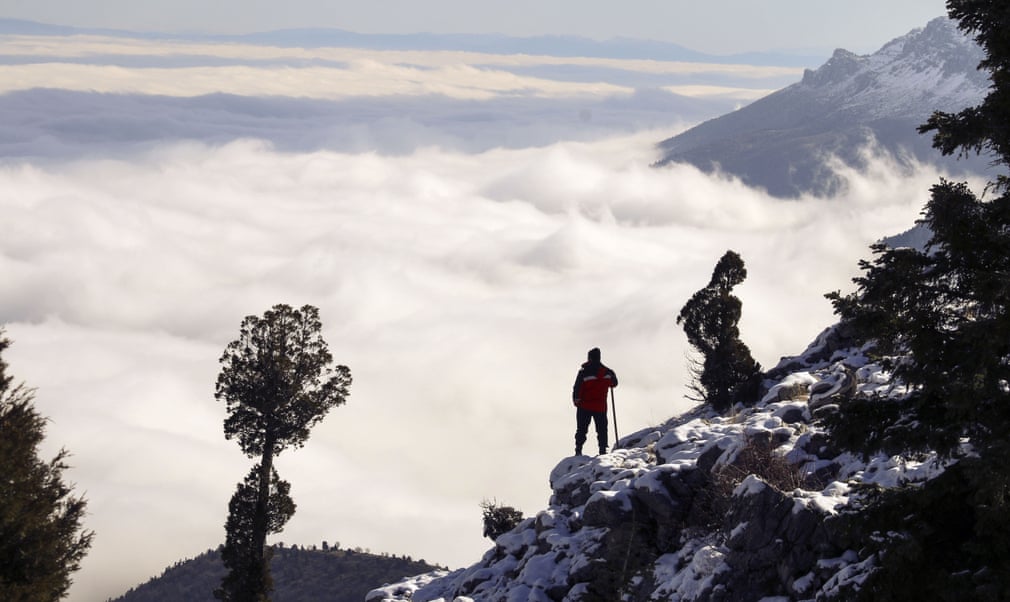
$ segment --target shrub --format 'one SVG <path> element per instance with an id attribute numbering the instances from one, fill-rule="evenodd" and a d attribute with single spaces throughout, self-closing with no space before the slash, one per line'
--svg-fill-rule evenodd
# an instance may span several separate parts
<path id="1" fill-rule="evenodd" d="M 775 453 L 772 444 L 766 439 L 755 437 L 749 440 L 737 454 L 733 461 L 713 469 L 709 475 L 707 486 L 699 491 L 695 498 L 687 521 L 689 525 L 710 528 L 716 528 L 721 525 L 724 517 L 731 507 L 734 489 L 749 475 L 756 475 L 769 485 L 783 492 L 788 492 L 798 488 L 821 488 L 823 484 L 814 482 L 814 476 L 804 475 L 799 467 L 789 462 L 782 456 Z"/>
<path id="2" fill-rule="evenodd" d="M 490 501 L 485 499 L 481 502 L 480 506 L 483 512 L 483 524 L 484 526 L 483 535 L 489 538 L 493 541 L 503 534 L 515 528 L 524 518 L 522 512 L 512 507 L 498 504 L 497 501 Z"/>

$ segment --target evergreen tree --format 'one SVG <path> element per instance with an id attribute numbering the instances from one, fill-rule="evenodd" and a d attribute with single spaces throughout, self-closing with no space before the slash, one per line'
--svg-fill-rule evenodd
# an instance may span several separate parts
<path id="1" fill-rule="evenodd" d="M 243 482 L 239 484 L 229 504 L 229 514 L 226 524 L 226 542 L 221 553 L 224 565 L 232 570 L 224 577 L 221 588 L 214 595 L 230 600 L 267 601 L 267 593 L 273 591 L 273 583 L 269 569 L 270 561 L 273 555 L 273 548 L 268 546 L 262 554 L 252 542 L 256 540 L 256 507 L 259 497 L 259 482 L 261 466 L 257 464 L 252 469 Z M 267 533 L 278 533 L 294 513 L 296 507 L 289 494 L 290 484 L 280 479 L 276 470 L 271 470 L 271 484 L 267 509 Z"/>
<path id="2" fill-rule="evenodd" d="M 13 385 L 13 377 L 6 375 L 7 365 L 0 356 L 0 599 L 12 602 L 49 602 L 65 597 L 71 584 L 71 574 L 76 571 L 91 545 L 94 533 L 81 529 L 87 503 L 83 498 L 72 494 L 72 487 L 63 481 L 62 474 L 67 467 L 68 452 L 62 450 L 49 462 L 40 459 L 38 449 L 43 439 L 46 420 L 35 410 L 33 390 L 22 385 Z M 11 344 L 0 328 L 0 355 Z"/>
<path id="3" fill-rule="evenodd" d="M 287 447 L 302 447 L 308 438 L 311 427 L 323 419 L 330 409 L 345 402 L 351 382 L 350 370 L 343 365 L 331 366 L 332 357 L 322 336 L 318 309 L 308 305 L 295 309 L 280 303 L 261 316 L 247 316 L 241 324 L 239 338 L 228 345 L 220 361 L 222 366 L 216 385 L 215 397 L 226 403 L 227 416 L 224 422 L 225 438 L 235 438 L 246 456 L 260 460 L 244 482 L 240 483 L 231 501 L 226 529 L 226 543 L 222 556 L 230 572 L 215 595 L 221 599 L 237 602 L 257 602 L 268 599 L 271 588 L 266 540 L 267 534 L 278 532 L 294 512 L 294 504 L 288 495 L 289 485 L 278 477 L 273 467 L 273 458 Z"/>
<path id="4" fill-rule="evenodd" d="M 693 369 L 694 379 L 693 387 L 700 400 L 708 403 L 719 412 L 726 412 L 735 402 L 755 399 L 760 386 L 760 366 L 752 357 L 749 349 L 740 338 L 737 325 L 742 313 L 742 302 L 731 293 L 733 288 L 744 281 L 747 274 L 742 258 L 730 249 L 718 261 L 708 285 L 694 294 L 681 310 L 676 323 L 682 323 L 689 342 L 701 355 L 700 365 Z"/>
<path id="5" fill-rule="evenodd" d="M 855 280 L 858 290 L 851 295 L 830 294 L 838 313 L 863 339 L 875 341 L 878 356 L 893 358 L 894 378 L 907 386 L 908 394 L 894 399 L 880 397 L 858 400 L 829 423 L 836 437 L 869 453 L 880 449 L 890 453 L 934 449 L 955 462 L 942 477 L 920 486 L 876 496 L 869 515 L 876 531 L 865 537 L 885 560 L 862 594 L 867 599 L 1010 599 L 1010 309 L 1010 180 L 1002 173 L 986 188 L 992 198 L 979 197 L 965 184 L 942 180 L 933 187 L 921 220 L 933 233 L 925 251 L 874 246 L 875 259 L 861 263 L 864 274 Z M 933 145 L 944 154 L 986 153 L 1004 171 L 1010 160 L 1010 3 L 991 0 L 948 0 L 948 13 L 985 49 L 986 57 L 979 67 L 990 72 L 993 84 L 983 103 L 954 114 L 937 112 L 919 130 L 934 133 Z M 917 579 L 906 578 L 913 570 Z"/>

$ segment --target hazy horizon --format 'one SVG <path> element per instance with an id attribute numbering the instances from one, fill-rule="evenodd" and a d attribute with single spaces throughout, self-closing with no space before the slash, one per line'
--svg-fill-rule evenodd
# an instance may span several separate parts
<path id="1" fill-rule="evenodd" d="M 887 41 L 946 13 L 943 0 L 892 0 L 886 3 L 861 0 L 836 5 L 795 0 L 779 0 L 772 6 L 741 0 L 722 0 L 700 4 L 683 0 L 642 0 L 618 5 L 602 0 L 561 0 L 547 4 L 529 1 L 471 3 L 460 0 L 432 0 L 422 3 L 399 0 L 380 0 L 364 4 L 315 0 L 291 0 L 283 9 L 261 1 L 220 0 L 211 6 L 194 0 L 179 0 L 170 4 L 157 2 L 138 4 L 129 0 L 96 0 L 85 5 L 67 0 L 40 3 L 29 0 L 8 0 L 0 16 L 63 26 L 122 29 L 145 32 L 220 34 L 247 34 L 281 29 L 326 27 L 367 34 L 497 34 L 509 36 L 569 35 L 598 40 L 625 38 L 673 42 L 696 51 L 720 55 L 777 50 L 814 51 L 822 55 L 840 47 L 859 53 L 871 52 Z"/>

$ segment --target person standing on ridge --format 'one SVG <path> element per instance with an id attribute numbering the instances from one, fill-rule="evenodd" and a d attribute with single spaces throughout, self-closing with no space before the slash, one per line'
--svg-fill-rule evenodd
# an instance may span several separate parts
<path id="1" fill-rule="evenodd" d="M 608 444 L 607 394 L 610 389 L 617 386 L 618 382 L 615 372 L 602 364 L 600 348 L 593 348 L 588 353 L 587 361 L 583 363 L 577 375 L 573 388 L 573 403 L 577 409 L 576 415 L 577 425 L 575 436 L 575 455 L 582 455 L 582 449 L 587 437 L 590 421 L 594 422 L 599 446 L 599 454 L 607 453 Z"/>

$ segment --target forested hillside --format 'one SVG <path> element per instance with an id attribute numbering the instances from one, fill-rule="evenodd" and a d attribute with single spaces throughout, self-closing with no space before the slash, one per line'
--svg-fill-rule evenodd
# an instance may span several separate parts
<path id="1" fill-rule="evenodd" d="M 404 557 L 381 555 L 349 549 L 330 548 L 325 542 L 322 548 L 286 547 L 274 547 L 271 568 L 275 589 L 272 602 L 360 602 L 371 589 L 407 576 L 431 571 L 438 568 L 423 561 Z M 209 550 L 194 558 L 177 563 L 164 571 L 162 575 L 134 588 L 110 602 L 214 602 L 213 590 L 220 586 L 225 570 L 218 551 Z"/>

